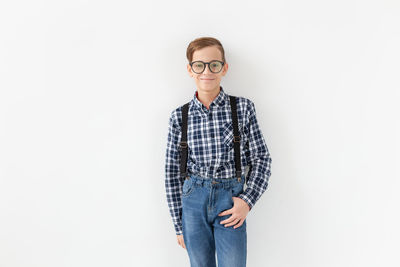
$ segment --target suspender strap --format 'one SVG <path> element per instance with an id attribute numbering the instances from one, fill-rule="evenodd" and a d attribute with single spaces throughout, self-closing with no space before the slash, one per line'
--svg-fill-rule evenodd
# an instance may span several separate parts
<path id="1" fill-rule="evenodd" d="M 182 123 L 181 132 L 180 153 L 181 157 L 180 166 L 180 175 L 182 180 L 183 180 L 188 176 L 187 167 L 188 150 L 187 137 L 187 133 L 188 109 L 190 101 L 182 106 Z"/>
<path id="2" fill-rule="evenodd" d="M 237 112 L 236 97 L 231 95 L 229 95 L 231 107 L 232 115 L 233 131 L 233 135 L 234 149 L 235 159 L 236 175 L 240 182 L 241 174 L 241 170 L 240 149 L 240 137 L 238 127 L 238 121 Z"/>

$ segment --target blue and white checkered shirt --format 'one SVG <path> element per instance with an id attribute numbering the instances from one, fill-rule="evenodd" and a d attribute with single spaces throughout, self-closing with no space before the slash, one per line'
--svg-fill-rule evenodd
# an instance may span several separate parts
<path id="1" fill-rule="evenodd" d="M 188 153 L 187 170 L 189 175 L 194 174 L 207 178 L 229 178 L 236 177 L 233 138 L 233 127 L 231 113 L 231 107 L 229 97 L 220 85 L 220 92 L 210 105 L 209 110 L 197 99 L 197 90 L 189 104 L 187 133 Z M 245 175 L 245 166 L 251 166 L 247 179 L 246 188 L 244 192 L 238 196 L 246 202 L 251 209 L 267 188 L 269 178 L 271 174 L 271 157 L 262 133 L 257 121 L 254 103 L 249 99 L 237 96 L 237 109 L 239 132 L 241 137 L 240 144 L 242 175 Z M 182 105 L 171 112 L 168 129 L 168 139 L 166 151 L 165 172 L 165 185 L 167 201 L 177 236 L 183 233 L 181 220 L 182 216 L 181 195 L 184 180 L 180 176 L 180 158 L 179 143 L 181 139 L 182 111 Z"/>

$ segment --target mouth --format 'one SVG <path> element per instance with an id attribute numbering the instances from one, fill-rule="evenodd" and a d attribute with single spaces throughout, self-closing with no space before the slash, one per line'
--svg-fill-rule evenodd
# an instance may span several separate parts
<path id="1" fill-rule="evenodd" d="M 208 81 L 215 80 L 213 79 L 202 79 L 200 80 Z"/>

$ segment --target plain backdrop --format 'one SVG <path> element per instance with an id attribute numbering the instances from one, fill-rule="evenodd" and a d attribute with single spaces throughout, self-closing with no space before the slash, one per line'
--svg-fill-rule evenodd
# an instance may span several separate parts
<path id="1" fill-rule="evenodd" d="M 171 266 L 190 266 L 187 252 L 178 245 L 166 201 L 164 183 L 164 166 L 168 121 L 171 111 L 191 99 L 196 89 L 195 84 L 186 71 L 186 47 L 196 37 L 209 36 L 219 39 L 224 46 L 229 69 L 221 84 L 228 94 L 247 97 L 255 103 L 258 120 L 272 157 L 272 175 L 267 189 L 248 216 L 248 267 L 309 267 L 400 266 L 398 254 L 400 242 L 399 195 L 399 143 L 400 3 L 394 0 L 279 1 L 21 1 L 1 1 L 0 15 L 0 267 Z"/>

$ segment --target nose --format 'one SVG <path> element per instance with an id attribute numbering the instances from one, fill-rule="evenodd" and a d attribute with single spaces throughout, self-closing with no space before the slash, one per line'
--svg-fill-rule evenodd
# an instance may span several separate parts
<path id="1" fill-rule="evenodd" d="M 206 64 L 205 69 L 204 68 L 203 74 L 207 74 L 212 73 L 210 70 L 210 65 L 208 64 Z"/>
<path id="2" fill-rule="evenodd" d="M 203 74 L 211 74 L 209 73 L 213 74 L 210 69 L 210 64 L 206 64 L 206 66 L 203 72 Z"/>

